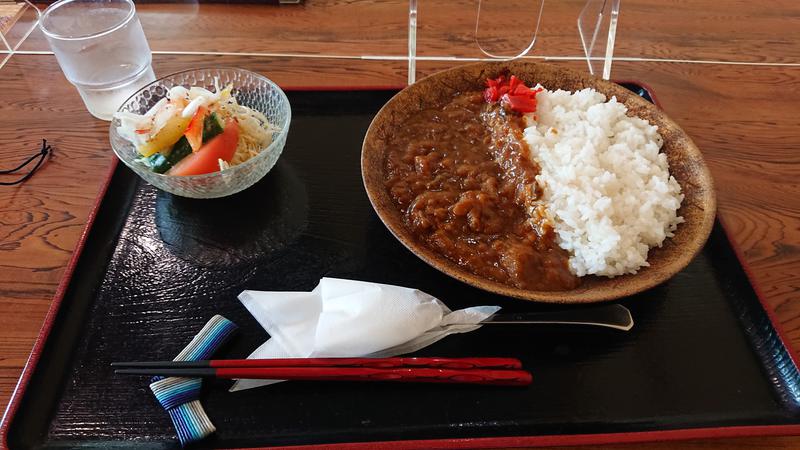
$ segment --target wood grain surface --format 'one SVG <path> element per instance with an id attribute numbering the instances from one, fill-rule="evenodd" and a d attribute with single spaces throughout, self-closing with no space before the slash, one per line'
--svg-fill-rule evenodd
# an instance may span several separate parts
<path id="1" fill-rule="evenodd" d="M 190 1 L 162 4 L 139 4 L 137 10 L 153 52 L 247 52 L 316 55 L 376 55 L 407 56 L 407 0 L 308 0 L 300 5 L 264 6 L 217 4 L 194 4 Z M 630 0 L 625 2 L 620 17 L 615 53 L 619 57 L 738 61 L 800 64 L 800 3 L 793 0 L 771 0 L 768 8 L 759 1 L 729 0 L 722 3 L 710 0 Z M 417 52 L 421 56 L 483 57 L 475 44 L 476 0 L 421 0 L 419 4 Z M 586 0 L 559 0 L 546 2 L 533 56 L 579 56 L 583 55 L 575 21 Z M 502 15 L 503 19 L 482 23 L 482 44 L 491 43 L 491 39 L 507 39 L 520 49 L 533 26 L 524 22 L 533 15 L 519 12 L 529 10 L 532 0 L 505 0 L 486 4 L 502 7 L 487 7 L 488 19 Z M 49 51 L 44 35 L 38 30 L 20 47 L 20 51 Z M 523 31 L 509 30 L 511 24 Z"/>
<path id="2" fill-rule="evenodd" d="M 623 56 L 690 61 L 616 61 L 614 78 L 643 80 L 654 88 L 665 110 L 698 144 L 714 177 L 718 193 L 719 215 L 732 233 L 756 281 L 796 349 L 800 349 L 800 182 L 800 105 L 800 3 L 793 0 L 773 1 L 768 7 L 758 2 L 699 0 L 630 0 L 623 2 L 617 54 Z M 73 87 L 63 77 L 52 54 L 34 54 L 48 49 L 37 31 L 21 46 L 22 54 L 14 54 L 0 71 L 0 167 L 10 167 L 37 151 L 43 137 L 53 144 L 56 152 L 35 177 L 19 187 L 0 187 L 0 407 L 6 406 L 38 332 L 64 269 L 83 230 L 89 212 L 113 156 L 108 145 L 107 123 L 91 118 Z M 229 65 L 262 72 L 283 86 L 381 86 L 405 84 L 406 61 L 361 59 L 362 55 L 401 56 L 406 50 L 405 1 L 310 1 L 298 6 L 212 5 L 139 5 L 140 16 L 154 51 L 154 68 L 159 75 L 196 66 Z M 440 2 L 422 0 L 420 7 L 420 55 L 480 57 L 471 38 L 475 3 L 467 0 Z M 535 56 L 570 57 L 581 55 L 574 23 L 581 1 L 548 2 Z M 799 448 L 800 437 L 709 440 L 641 446 L 647 448 Z M 421 75 L 456 65 L 456 61 L 418 61 Z M 176 52 L 252 52 L 255 56 L 182 54 Z M 706 64 L 700 60 L 746 62 L 768 65 Z M 578 60 L 557 63 L 583 69 L 586 64 Z M 270 56 L 265 53 L 302 54 L 312 57 Z"/>
<path id="3" fill-rule="evenodd" d="M 4 1 L 0 1 L 0 35 L 5 35 L 8 30 L 14 25 L 19 17 L 22 13 L 24 8 L 23 4 L 17 4 L 13 2 Z M 4 46 L 0 46 L 1 50 Z"/>

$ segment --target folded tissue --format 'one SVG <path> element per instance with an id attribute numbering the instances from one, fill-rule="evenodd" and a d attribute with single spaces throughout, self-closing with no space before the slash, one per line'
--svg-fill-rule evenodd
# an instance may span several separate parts
<path id="1" fill-rule="evenodd" d="M 288 292 L 244 291 L 238 296 L 241 302 L 269 334 L 270 338 L 250 355 L 249 359 L 324 357 L 389 357 L 413 352 L 432 344 L 451 334 L 469 332 L 480 327 L 479 323 L 499 311 L 499 306 L 479 306 L 453 311 L 436 298 L 419 290 L 384 284 L 324 277 L 312 292 Z M 282 380 L 248 380 L 237 380 L 230 390 L 237 391 L 275 383 Z"/>

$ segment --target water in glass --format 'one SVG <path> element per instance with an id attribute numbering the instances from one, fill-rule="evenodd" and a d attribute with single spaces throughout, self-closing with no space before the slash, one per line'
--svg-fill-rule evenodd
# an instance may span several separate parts
<path id="1" fill-rule="evenodd" d="M 89 112 L 100 119 L 110 120 L 114 112 L 128 97 L 145 85 L 156 79 L 151 66 L 151 53 L 133 4 L 130 0 L 62 0 L 49 7 L 45 12 L 40 23 L 67 79 L 76 86 Z"/>

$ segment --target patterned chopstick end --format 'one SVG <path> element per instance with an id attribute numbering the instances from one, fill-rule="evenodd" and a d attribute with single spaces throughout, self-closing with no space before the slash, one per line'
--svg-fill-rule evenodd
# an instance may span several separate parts
<path id="1" fill-rule="evenodd" d="M 178 438 L 182 446 L 203 439 L 217 430 L 211 422 L 199 401 L 201 378 L 164 377 L 154 377 L 150 387 L 159 402 L 169 414 L 175 427 Z M 189 361 L 209 359 L 218 348 L 224 344 L 237 328 L 235 324 L 220 315 L 214 315 L 194 338 L 178 355 L 173 361 Z"/>

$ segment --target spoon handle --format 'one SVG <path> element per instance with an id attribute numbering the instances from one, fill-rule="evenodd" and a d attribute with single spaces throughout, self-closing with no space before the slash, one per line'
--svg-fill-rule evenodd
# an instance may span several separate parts
<path id="1" fill-rule="evenodd" d="M 634 323 L 631 313 L 625 306 L 618 304 L 584 307 L 576 309 L 542 312 L 496 314 L 481 322 L 482 325 L 512 325 L 535 324 L 561 324 L 595 326 L 610 328 L 624 331 L 628 331 L 632 328 Z"/>

